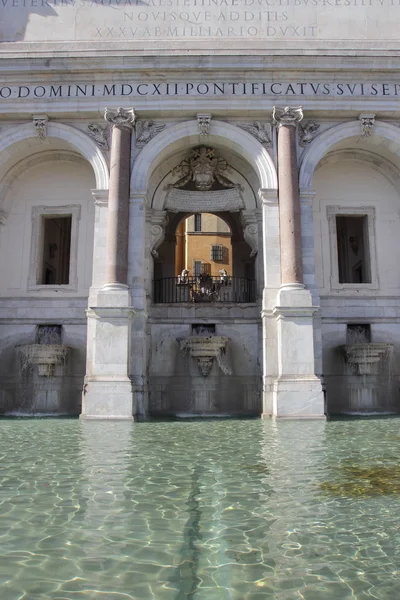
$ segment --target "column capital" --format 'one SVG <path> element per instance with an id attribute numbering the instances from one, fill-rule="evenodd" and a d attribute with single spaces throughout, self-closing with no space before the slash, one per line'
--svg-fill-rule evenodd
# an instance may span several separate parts
<path id="1" fill-rule="evenodd" d="M 301 106 L 297 107 L 280 107 L 274 106 L 272 116 L 274 125 L 278 128 L 281 126 L 292 126 L 296 127 L 299 122 L 303 119 L 303 110 Z"/>
<path id="2" fill-rule="evenodd" d="M 107 122 L 109 122 L 112 126 L 127 127 L 130 129 L 134 127 L 136 119 L 136 114 L 133 108 L 125 109 L 121 107 L 116 109 L 110 108 L 105 108 L 104 117 Z"/>

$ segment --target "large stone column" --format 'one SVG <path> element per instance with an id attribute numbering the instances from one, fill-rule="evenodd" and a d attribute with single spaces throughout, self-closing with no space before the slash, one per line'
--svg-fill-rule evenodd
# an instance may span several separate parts
<path id="1" fill-rule="evenodd" d="M 105 266 L 105 280 L 95 297 L 91 296 L 88 311 L 87 367 L 82 402 L 82 418 L 91 419 L 132 419 L 136 411 L 133 400 L 131 376 L 131 352 L 130 347 L 133 309 L 127 277 L 128 271 L 128 255 L 131 134 L 135 119 L 134 109 L 106 109 L 105 118 L 112 126 L 112 142 L 110 160 L 110 178 L 107 214 Z"/>
<path id="2" fill-rule="evenodd" d="M 274 107 L 273 118 L 278 131 L 278 182 L 281 271 L 281 283 L 273 313 L 276 319 L 277 331 L 278 376 L 273 384 L 272 409 L 267 413 L 278 417 L 295 418 L 324 418 L 324 401 L 321 382 L 315 373 L 314 328 L 314 314 L 318 309 L 313 303 L 312 294 L 305 288 L 303 277 L 300 205 L 298 181 L 297 152 L 296 138 L 298 124 L 303 117 L 302 109 L 286 107 L 282 108 Z"/>

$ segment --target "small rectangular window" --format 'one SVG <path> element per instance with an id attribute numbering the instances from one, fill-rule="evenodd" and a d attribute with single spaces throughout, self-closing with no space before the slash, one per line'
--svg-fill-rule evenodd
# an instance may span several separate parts
<path id="1" fill-rule="evenodd" d="M 339 283 L 345 283 L 358 284 L 371 283 L 371 276 L 369 252 L 368 227 L 368 218 L 366 215 L 358 216 L 352 216 L 336 216 L 337 247 L 338 257 L 338 261 Z"/>
<path id="2" fill-rule="evenodd" d="M 46 285 L 58 285 L 69 284 L 70 272 L 71 238 L 71 232 L 72 218 L 70 214 L 65 216 L 44 216 L 42 219 L 42 243 L 40 261 L 41 265 L 41 269 L 39 270 L 37 284 Z"/>
<path id="3" fill-rule="evenodd" d="M 214 261 L 222 261 L 223 259 L 223 251 L 224 249 L 222 245 L 212 245 L 211 248 L 211 260 Z"/>
<path id="4" fill-rule="evenodd" d="M 199 214 L 195 214 L 194 217 L 194 231 L 197 232 L 201 232 L 202 230 L 202 217 L 201 213 Z"/>

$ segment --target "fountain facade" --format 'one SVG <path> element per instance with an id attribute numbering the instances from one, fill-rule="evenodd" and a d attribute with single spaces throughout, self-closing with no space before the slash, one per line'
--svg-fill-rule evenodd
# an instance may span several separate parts
<path id="1" fill-rule="evenodd" d="M 366 342 L 342 345 L 340 349 L 348 372 L 344 382 L 347 388 L 347 412 L 357 414 L 393 412 L 392 399 L 392 358 L 394 346 L 390 343 L 377 343 Z"/>
<path id="2" fill-rule="evenodd" d="M 70 413 L 70 390 L 65 381 L 66 370 L 69 348 L 61 343 L 62 333 L 62 327 L 58 325 L 43 325 L 36 328 L 36 343 L 19 345 L 15 347 L 18 359 L 19 369 L 19 376 L 18 391 L 19 403 L 12 411 L 20 415 L 57 415 Z"/>

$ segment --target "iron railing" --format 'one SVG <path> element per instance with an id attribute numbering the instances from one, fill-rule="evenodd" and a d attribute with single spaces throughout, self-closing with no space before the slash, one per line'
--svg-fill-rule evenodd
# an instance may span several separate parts
<path id="1" fill-rule="evenodd" d="M 256 301 L 256 284 L 255 280 L 241 277 L 212 277 L 209 275 L 201 275 L 197 277 L 190 276 L 184 277 L 171 277 L 159 279 L 154 281 L 154 303 L 183 303 L 187 302 L 202 303 L 218 302 L 237 303 L 251 303 Z"/>

